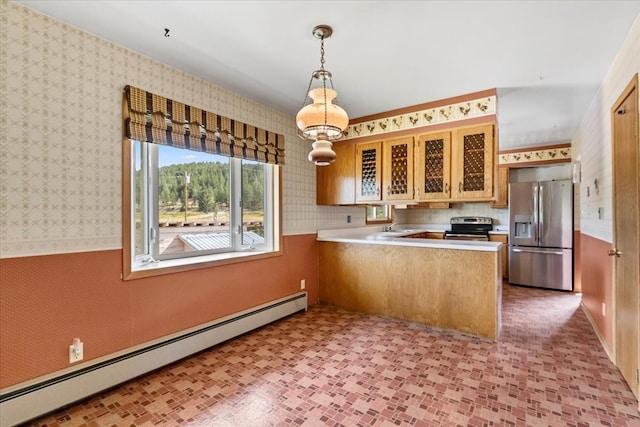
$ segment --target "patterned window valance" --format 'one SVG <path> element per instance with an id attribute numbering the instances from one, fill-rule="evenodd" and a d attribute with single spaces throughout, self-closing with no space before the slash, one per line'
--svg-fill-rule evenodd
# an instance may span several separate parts
<path id="1" fill-rule="evenodd" d="M 131 86 L 126 86 L 124 99 L 125 105 L 123 110 L 125 133 L 126 137 L 136 140 L 232 157 L 242 158 L 272 164 L 284 164 L 285 156 L 284 136 L 210 112 L 159 96 Z"/>

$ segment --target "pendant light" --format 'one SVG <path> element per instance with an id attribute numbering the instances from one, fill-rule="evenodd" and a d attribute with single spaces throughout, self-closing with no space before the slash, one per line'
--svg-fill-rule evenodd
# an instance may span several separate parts
<path id="1" fill-rule="evenodd" d="M 319 25 L 313 28 L 312 34 L 321 41 L 321 69 L 313 71 L 303 106 L 296 116 L 296 122 L 298 129 L 298 135 L 304 139 L 314 140 L 312 145 L 313 149 L 309 154 L 309 160 L 320 166 L 327 165 L 336 160 L 336 155 L 332 148 L 332 141 L 339 139 L 343 136 L 343 132 L 348 125 L 349 119 L 345 110 L 331 102 L 338 96 L 333 86 L 332 74 L 324 68 L 324 40 L 332 35 L 333 29 L 327 25 Z M 310 97 L 313 103 L 304 105 Z M 316 86 L 312 89 L 315 80 Z"/>

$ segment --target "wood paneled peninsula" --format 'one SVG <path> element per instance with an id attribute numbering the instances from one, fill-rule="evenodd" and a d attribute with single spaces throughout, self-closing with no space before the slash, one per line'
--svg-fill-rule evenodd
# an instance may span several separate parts
<path id="1" fill-rule="evenodd" d="M 502 260 L 502 243 L 421 238 L 411 237 L 435 230 L 409 229 L 387 232 L 378 227 L 362 227 L 357 229 L 323 230 L 318 231 L 320 301 L 349 310 L 384 316 L 460 332 L 497 341 L 501 325 Z"/>

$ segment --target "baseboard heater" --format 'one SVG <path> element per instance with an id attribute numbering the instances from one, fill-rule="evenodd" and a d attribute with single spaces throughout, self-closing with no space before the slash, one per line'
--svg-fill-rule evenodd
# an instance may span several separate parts
<path id="1" fill-rule="evenodd" d="M 67 405 L 166 365 L 287 316 L 307 309 L 307 292 L 303 292 L 261 305 L 247 310 L 164 338 L 126 351 L 88 362 L 78 366 L 74 370 L 51 376 L 0 394 L 0 426 L 12 426 L 29 420 Z"/>

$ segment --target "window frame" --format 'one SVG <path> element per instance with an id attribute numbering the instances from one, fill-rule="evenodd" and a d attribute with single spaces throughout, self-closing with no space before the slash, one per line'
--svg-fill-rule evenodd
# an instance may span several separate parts
<path id="1" fill-rule="evenodd" d="M 388 204 L 383 204 L 379 205 L 367 205 L 365 212 L 365 224 L 384 224 L 393 222 L 393 206 Z M 378 208 L 383 208 L 386 212 L 385 211 L 386 216 L 381 218 L 374 218 L 370 217 L 369 212 L 370 214 L 370 209 L 376 209 Z"/>
<path id="2" fill-rule="evenodd" d="M 154 261 L 150 256 L 147 262 L 142 265 L 135 265 L 135 242 L 136 234 L 135 205 L 135 193 L 133 189 L 136 163 L 134 161 L 136 142 L 123 135 L 122 166 L 122 204 L 123 267 L 122 280 L 128 280 L 212 267 L 273 257 L 282 255 L 282 186 L 282 173 L 280 165 L 272 165 L 271 189 L 272 197 L 265 197 L 265 223 L 268 215 L 272 215 L 271 238 L 274 246 L 268 250 L 245 250 L 217 253 Z M 149 185 L 147 172 L 143 173 L 145 185 Z M 140 165 L 144 169 L 150 165 Z M 150 240 L 147 235 L 146 242 Z M 145 146 L 144 142 L 141 147 Z"/>

